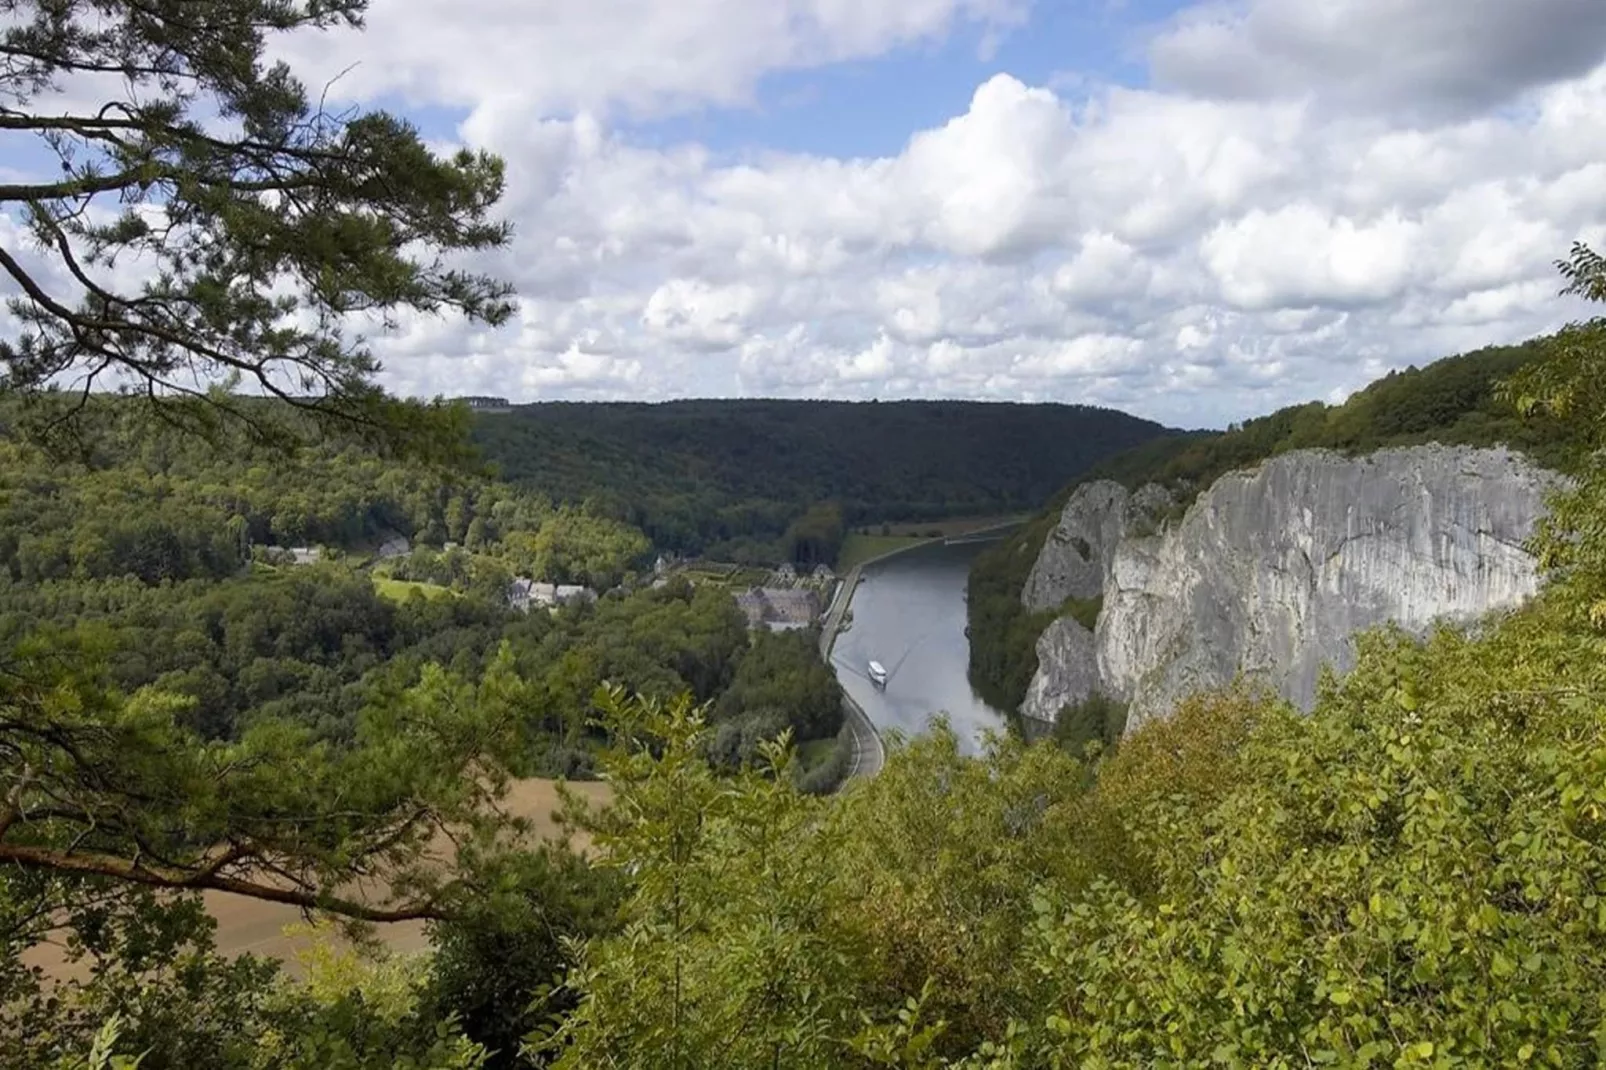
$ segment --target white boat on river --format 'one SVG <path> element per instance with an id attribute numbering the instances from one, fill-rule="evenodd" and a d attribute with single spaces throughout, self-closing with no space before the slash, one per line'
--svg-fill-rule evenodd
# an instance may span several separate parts
<path id="1" fill-rule="evenodd" d="M 887 684 L 888 676 L 886 669 L 877 661 L 871 660 L 868 664 L 868 675 L 870 680 L 878 686 L 883 687 Z"/>

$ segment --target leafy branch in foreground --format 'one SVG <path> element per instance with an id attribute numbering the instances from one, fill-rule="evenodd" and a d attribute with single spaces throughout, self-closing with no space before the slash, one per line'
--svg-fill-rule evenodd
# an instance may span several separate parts
<path id="1" fill-rule="evenodd" d="M 1572 489 L 1555 497 L 1549 515 L 1540 522 L 1532 547 L 1554 577 L 1565 580 L 1566 590 L 1552 596 L 1552 602 L 1598 631 L 1606 631 L 1606 458 L 1601 451 L 1606 450 L 1606 317 L 1599 316 L 1570 324 L 1544 342 L 1543 359 L 1524 369 L 1505 386 L 1505 396 L 1525 414 L 1543 414 L 1547 419 L 1580 428 L 1593 455 L 1583 466 Z M 1606 304 L 1606 258 L 1579 242 L 1557 266 L 1567 283 L 1562 294 Z"/>
<path id="2" fill-rule="evenodd" d="M 63 878 L 88 878 L 169 891 L 216 890 L 330 913 L 361 923 L 443 917 L 458 890 L 442 847 L 495 843 L 495 802 L 506 782 L 496 757 L 505 753 L 523 688 L 505 647 L 476 690 L 432 667 L 399 701 L 364 711 L 352 746 L 336 746 L 291 723 L 266 718 L 246 730 L 237 742 L 203 743 L 176 719 L 187 701 L 148 689 L 126 698 L 109 688 L 93 669 L 93 648 L 36 640 L 15 650 L 0 671 L 0 864 Z M 50 925 L 49 912 L 35 912 L 35 925 Z"/>
<path id="3" fill-rule="evenodd" d="M 360 24 L 367 0 L 10 0 L 0 42 L 0 130 L 30 136 L 58 162 L 57 174 L 0 183 L 0 204 L 21 214 L 34 248 L 0 247 L 0 268 L 22 292 L 10 303 L 22 330 L 0 345 L 0 391 L 35 394 L 64 386 L 82 399 L 104 379 L 151 398 L 168 417 L 204 432 L 231 418 L 270 436 L 284 433 L 217 387 L 244 383 L 325 423 L 359 431 L 377 445 L 406 446 L 407 412 L 372 383 L 379 366 L 362 337 L 347 336 L 348 319 L 363 315 L 389 328 L 400 311 L 453 312 L 497 325 L 512 314 L 508 285 L 449 264 L 446 255 L 505 245 L 511 228 L 490 216 L 505 184 L 502 161 L 464 149 L 447 160 L 432 154 L 409 123 L 381 112 L 333 114 L 284 65 L 264 59 L 270 35 Z M 78 409 L 55 406 L 35 430 L 49 435 L 73 426 Z M 55 109 L 87 88 L 116 87 L 106 104 Z"/>

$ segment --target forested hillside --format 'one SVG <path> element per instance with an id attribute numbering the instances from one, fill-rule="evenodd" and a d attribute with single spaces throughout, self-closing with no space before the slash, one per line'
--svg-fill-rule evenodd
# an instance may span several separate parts
<path id="1" fill-rule="evenodd" d="M 647 546 L 637 530 L 572 508 L 558 508 L 538 494 L 462 474 L 389 461 L 354 446 L 307 447 L 289 464 L 285 455 L 238 434 L 207 442 L 152 420 L 136 403 L 96 399 L 88 407 L 96 429 L 72 456 L 51 455 L 3 441 L 3 497 L 0 501 L 0 567 L 17 583 L 133 576 L 147 583 L 230 576 L 271 547 L 324 547 L 351 555 L 370 555 L 397 535 L 414 545 L 439 550 L 453 542 L 538 578 L 610 586 L 646 556 Z"/>
<path id="2" fill-rule="evenodd" d="M 1018 533 L 980 554 L 972 567 L 967 608 L 971 632 L 971 678 L 978 691 L 999 709 L 1016 709 L 1037 666 L 1035 642 L 1056 612 L 1029 613 L 1019 601 L 1026 579 L 1067 498 L 1078 484 L 1097 479 L 1112 479 L 1134 489 L 1149 482 L 1163 484 L 1177 496 L 1176 515 L 1222 474 L 1295 449 L 1326 448 L 1354 454 L 1427 442 L 1474 445 L 1507 444 L 1552 467 L 1576 462 L 1583 438 L 1577 425 L 1523 420 L 1512 402 L 1499 396 L 1498 385 L 1535 360 L 1546 349 L 1541 339 L 1520 346 L 1493 347 L 1384 376 L 1336 407 L 1318 402 L 1288 407 L 1217 434 L 1197 433 L 1159 438 L 1099 462 L 1055 494 L 1048 507 Z"/>
<path id="3" fill-rule="evenodd" d="M 1065 482 L 1100 460 L 1160 435 L 1163 427 L 1119 412 L 1083 406 L 920 401 L 877 402 L 709 400 L 660 403 L 545 403 L 515 407 L 511 413 L 476 417 L 474 437 L 504 478 L 638 526 L 661 548 L 745 562 L 771 562 L 788 558 L 795 547 L 788 530 L 812 504 L 836 503 L 846 524 L 1034 511 Z"/>
<path id="4" fill-rule="evenodd" d="M 541 698 L 529 711 L 533 769 L 586 768 L 584 716 L 592 693 L 605 679 L 644 692 L 718 698 L 732 684 L 748 645 L 745 626 L 727 591 L 678 585 L 629 595 L 622 591 L 557 614 L 520 612 L 509 605 L 508 586 L 514 575 L 609 590 L 643 561 L 648 545 L 634 529 L 505 485 L 379 458 L 355 447 L 306 447 L 292 458 L 237 437 L 207 442 L 151 420 L 136 404 L 101 398 L 92 402 L 93 433 L 80 460 L 65 460 L 14 442 L 0 442 L 0 643 L 16 643 L 43 630 L 81 630 L 103 645 L 112 685 L 129 692 L 151 685 L 192 702 L 182 721 L 204 738 L 234 738 L 254 720 L 285 718 L 332 738 L 348 738 L 363 706 L 386 688 L 409 687 L 432 662 L 475 680 L 505 640 L 521 672 L 544 681 Z M 805 739 L 835 734 L 834 683 L 827 677 L 760 704 L 774 735 L 795 720 Z M 773 641 L 798 665 L 818 664 L 800 637 Z M 753 753 L 754 735 L 724 748 L 734 758 Z M 317 553 L 309 563 L 290 564 L 290 548 Z M 729 719 L 739 723 L 748 706 L 726 702 Z"/>

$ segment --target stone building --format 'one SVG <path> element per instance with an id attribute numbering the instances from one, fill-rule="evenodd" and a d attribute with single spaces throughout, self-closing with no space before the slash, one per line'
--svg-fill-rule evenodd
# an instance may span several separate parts
<path id="1" fill-rule="evenodd" d="M 752 587 L 735 595 L 737 604 L 747 618 L 750 628 L 762 625 L 776 631 L 806 627 L 816 621 L 823 609 L 819 594 L 812 589 Z"/>

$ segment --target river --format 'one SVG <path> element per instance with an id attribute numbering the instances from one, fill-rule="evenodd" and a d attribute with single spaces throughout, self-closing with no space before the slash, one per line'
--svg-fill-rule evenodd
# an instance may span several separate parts
<path id="1" fill-rule="evenodd" d="M 945 711 L 966 753 L 977 753 L 984 730 L 1006 731 L 1005 717 L 978 698 L 968 682 L 965 592 L 970 561 L 988 543 L 976 542 L 915 548 L 866 567 L 851 603 L 852 626 L 838 635 L 832 653 L 833 666 L 844 689 L 861 706 L 880 732 L 895 728 L 908 736 L 922 732 L 934 714 Z M 884 689 L 875 687 L 865 674 L 868 661 L 880 661 L 890 676 Z"/>

